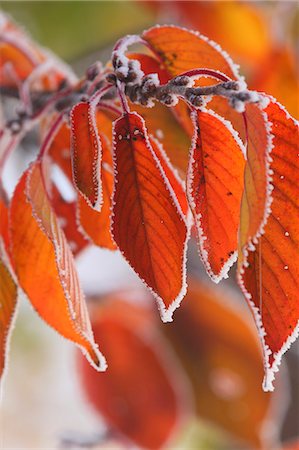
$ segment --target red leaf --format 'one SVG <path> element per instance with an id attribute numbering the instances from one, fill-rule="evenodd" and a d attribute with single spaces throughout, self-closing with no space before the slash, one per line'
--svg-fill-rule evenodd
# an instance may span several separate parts
<path id="1" fill-rule="evenodd" d="M 6 366 L 8 341 L 16 308 L 17 300 L 17 286 L 14 280 L 6 251 L 7 243 L 7 209 L 3 201 L 0 196 L 0 380 Z"/>
<path id="2" fill-rule="evenodd" d="M 77 202 L 73 201 L 68 203 L 63 197 L 55 185 L 51 186 L 51 203 L 60 225 L 66 237 L 71 250 L 74 256 L 80 253 L 88 244 L 88 242 L 80 232 L 78 229 L 77 219 L 76 214 Z M 88 206 L 85 200 L 82 199 L 83 202 Z"/>
<path id="3" fill-rule="evenodd" d="M 277 426 L 272 396 L 263 392 L 260 387 L 263 374 L 263 363 L 258 341 L 254 327 L 245 307 L 240 309 L 240 299 L 231 295 L 214 285 L 202 283 L 193 278 L 188 280 L 188 292 L 185 300 L 177 312 L 174 322 L 163 327 L 163 331 L 176 351 L 180 361 L 187 373 L 192 384 L 197 415 L 199 420 L 206 420 L 227 432 L 231 433 L 235 439 L 239 439 L 239 443 L 228 447 L 238 449 L 243 447 L 245 441 L 250 449 L 265 448 L 273 448 L 273 442 L 264 442 L 268 437 L 261 433 L 264 424 Z"/>
<path id="4" fill-rule="evenodd" d="M 167 71 L 173 76 L 178 75 L 186 71 L 196 68 L 206 68 L 216 70 L 222 72 L 233 79 L 238 78 L 238 72 L 237 68 L 233 63 L 229 56 L 216 44 L 198 33 L 174 26 L 157 26 L 146 31 L 142 34 L 142 38 L 150 44 L 151 48 L 157 57 L 163 64 Z"/>
<path id="5" fill-rule="evenodd" d="M 271 206 L 271 213 L 263 228 L 254 240 L 249 239 L 250 235 L 247 231 L 248 227 L 241 226 L 241 233 L 242 251 L 238 268 L 238 280 L 253 312 L 260 334 L 260 338 L 263 346 L 265 371 L 264 390 L 273 390 L 272 381 L 280 363 L 282 356 L 298 335 L 299 307 L 298 301 L 299 257 L 299 191 L 296 182 L 299 167 L 298 160 L 298 122 L 291 118 L 281 105 L 273 99 L 265 111 L 272 123 L 272 133 L 274 137 L 270 168 L 273 172 L 273 202 Z M 256 163 L 252 168 L 256 173 L 259 169 Z M 249 218 L 243 216 L 241 224 Z M 251 182 L 251 173 L 247 173 L 247 176 Z M 245 187 L 249 181 L 245 179 Z"/>
<path id="6" fill-rule="evenodd" d="M 254 104 L 246 104 L 246 114 L 248 141 L 247 146 L 247 161 L 245 166 L 244 185 L 244 192 L 242 197 L 240 222 L 239 245 L 242 250 L 246 247 L 252 245 L 261 232 L 270 212 L 269 208 L 271 201 L 271 188 L 269 180 L 269 156 L 271 149 L 271 136 L 269 133 L 269 127 L 267 114 Z M 241 261 L 244 255 L 240 255 Z"/>
<path id="7" fill-rule="evenodd" d="M 41 162 L 37 161 L 25 172 L 15 190 L 10 209 L 10 222 L 12 242 L 12 257 L 18 281 L 36 310 L 42 318 L 60 334 L 80 346 L 91 362 L 99 370 L 106 369 L 106 364 L 94 341 L 83 294 L 81 290 L 72 255 L 62 231 L 52 210 L 44 188 Z"/>
<path id="8" fill-rule="evenodd" d="M 131 293 L 120 293 L 114 296 L 99 299 L 98 306 L 91 310 L 96 338 L 101 340 L 109 365 L 108 371 L 103 374 L 98 374 L 89 367 L 84 360 L 80 358 L 80 374 L 83 387 L 89 400 L 99 414 L 107 422 L 108 426 L 130 439 L 138 448 L 157 449 L 164 447 L 178 430 L 190 406 L 188 385 L 180 367 L 173 358 L 170 350 L 157 328 L 148 308 L 144 308 L 133 304 L 130 298 Z M 140 300 L 144 300 L 144 292 L 139 292 Z"/>
<path id="9" fill-rule="evenodd" d="M 0 378 L 1 378 L 6 365 L 7 353 L 8 340 L 16 307 L 17 299 L 17 287 L 8 268 L 4 262 L 0 250 Z"/>
<path id="10" fill-rule="evenodd" d="M 149 140 L 143 119 L 136 112 L 124 115 L 114 123 L 114 156 L 115 188 L 113 198 L 112 235 L 114 239 L 124 256 L 143 281 L 153 292 L 157 299 L 163 321 L 171 321 L 172 314 L 186 292 L 185 275 L 185 256 L 188 234 L 184 218 L 160 163 L 155 154 Z"/>
<path id="11" fill-rule="evenodd" d="M 78 190 L 83 196 L 91 207 L 99 211 L 102 204 L 101 169 L 102 151 L 101 141 L 99 136 L 97 127 L 95 106 L 90 103 L 82 102 L 73 107 L 70 118 L 71 122 L 71 134 L 72 150 L 71 154 L 72 160 L 74 182 Z"/>
<path id="12" fill-rule="evenodd" d="M 113 187 L 113 179 L 112 156 L 107 140 L 102 134 L 101 139 L 103 146 L 103 154 L 101 175 L 102 179 L 103 204 L 100 212 L 96 211 L 90 207 L 84 199 L 79 195 L 77 207 L 78 219 L 80 223 L 82 230 L 88 239 L 98 246 L 112 250 L 116 250 L 116 245 L 112 238 L 110 229 L 111 219 L 111 202 Z"/>
<path id="13" fill-rule="evenodd" d="M 195 130 L 190 154 L 189 171 L 187 177 L 187 187 L 189 202 L 194 218 L 197 234 L 199 252 L 208 273 L 214 282 L 219 282 L 223 277 L 227 277 L 228 271 L 237 258 L 237 239 L 240 216 L 240 205 L 243 188 L 244 156 L 245 150 L 240 140 L 230 124 L 211 110 L 196 111 L 192 113 Z"/>
<path id="14" fill-rule="evenodd" d="M 159 141 L 151 136 L 150 139 L 150 143 L 155 154 L 160 163 L 165 174 L 172 188 L 179 203 L 181 209 L 186 217 L 189 209 L 186 196 L 184 185 L 177 172 L 173 167 L 170 162 L 162 146 Z"/>
<path id="15" fill-rule="evenodd" d="M 73 180 L 72 175 L 71 158 L 71 154 L 70 149 L 71 143 L 70 128 L 66 122 L 62 121 L 54 137 L 49 146 L 48 153 L 53 160 L 62 170 L 71 182 Z"/>

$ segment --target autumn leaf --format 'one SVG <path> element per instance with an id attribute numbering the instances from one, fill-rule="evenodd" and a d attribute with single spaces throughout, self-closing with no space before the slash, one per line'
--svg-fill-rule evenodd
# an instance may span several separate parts
<path id="1" fill-rule="evenodd" d="M 113 238 L 124 256 L 139 276 L 152 291 L 157 300 L 163 322 L 171 320 L 173 312 L 186 292 L 185 275 L 185 256 L 188 234 L 184 217 L 174 193 L 162 167 L 154 152 L 148 137 L 143 119 L 136 113 L 127 113 L 114 123 L 114 166 L 115 186 L 113 198 L 112 232 Z"/>
<path id="2" fill-rule="evenodd" d="M 163 66 L 171 76 L 176 76 L 186 71 L 196 68 L 205 68 L 219 71 L 233 79 L 239 78 L 237 68 L 233 63 L 229 56 L 216 44 L 200 34 L 189 30 L 174 26 L 156 26 L 142 33 L 142 38 L 149 44 L 151 49 L 159 60 L 163 63 Z"/>
<path id="3" fill-rule="evenodd" d="M 237 244 L 241 198 L 243 189 L 244 156 L 245 150 L 241 141 L 229 122 L 210 110 L 202 110 L 191 113 L 194 125 L 194 135 L 190 155 L 189 168 L 187 178 L 187 190 L 189 203 L 194 219 L 196 230 L 199 253 L 207 271 L 213 281 L 218 282 L 226 276 L 231 266 L 237 259 Z"/>
<path id="4" fill-rule="evenodd" d="M 265 442 L 263 432 L 263 425 L 270 420 L 275 420 L 275 416 L 271 410 L 272 400 L 270 396 L 262 391 L 260 386 L 263 376 L 263 363 L 258 341 L 254 328 L 246 316 L 246 312 L 238 304 L 238 299 L 231 298 L 228 292 L 191 278 L 188 282 L 188 292 L 185 300 L 176 314 L 175 320 L 162 329 L 164 333 L 174 348 L 180 361 L 185 369 L 192 384 L 196 405 L 196 411 L 199 419 L 208 421 L 214 425 L 231 434 L 233 438 L 246 443 L 252 448 L 272 448 L 273 442 Z M 235 448 L 239 448 L 237 443 Z"/>
<path id="5" fill-rule="evenodd" d="M 74 183 L 80 193 L 93 209 L 100 211 L 103 199 L 102 196 L 101 173 L 102 146 L 96 123 L 96 105 L 88 102 L 81 102 L 73 107 L 70 115 L 71 127 L 71 135 L 72 149 L 71 153 Z"/>
<path id="6" fill-rule="evenodd" d="M 7 362 L 7 355 L 9 342 L 9 338 L 17 303 L 17 297 L 18 295 L 17 286 L 13 276 L 9 262 L 9 258 L 7 254 L 7 215 L 7 207 L 0 196 L 0 379 L 2 378 Z"/>
<path id="7" fill-rule="evenodd" d="M 111 211 L 112 201 L 111 203 L 114 182 L 113 177 L 112 156 L 109 142 L 103 134 L 101 137 L 103 154 L 101 173 L 101 178 L 103 197 L 103 201 L 101 211 L 99 212 L 91 208 L 83 198 L 79 195 L 77 206 L 77 215 L 81 230 L 87 238 L 100 247 L 114 250 L 117 248 L 112 238 L 110 229 L 111 221 Z"/>
<path id="8" fill-rule="evenodd" d="M 284 105 L 291 115 L 292 114 L 297 120 L 299 117 L 299 83 L 295 57 L 289 49 L 279 48 L 275 48 L 266 56 L 255 72 L 251 80 L 250 84 L 254 89 L 265 92 L 273 96 Z"/>
<path id="9" fill-rule="evenodd" d="M 269 132 L 270 128 L 267 115 L 258 105 L 252 104 L 246 104 L 246 121 L 248 141 L 247 144 L 246 161 L 244 177 L 244 190 L 241 203 L 239 243 L 241 249 L 250 241 L 251 245 L 261 232 L 269 214 L 271 201 L 271 188 L 269 173 L 270 155 L 272 144 L 272 136 Z M 242 259 L 240 251 L 238 256 Z"/>
<path id="10" fill-rule="evenodd" d="M 70 181 L 74 180 L 72 179 L 71 153 L 71 138 L 70 129 L 66 121 L 62 120 L 58 127 L 54 137 L 49 145 L 48 152 L 49 156 L 52 158 L 53 162 L 57 164 Z"/>
<path id="11" fill-rule="evenodd" d="M 272 125 L 273 143 L 269 174 L 273 174 L 272 182 L 274 187 L 272 194 L 273 200 L 266 223 L 254 239 L 250 238 L 249 227 L 243 227 L 244 221 L 251 221 L 251 216 L 247 216 L 247 208 L 242 212 L 240 233 L 242 245 L 238 267 L 238 280 L 255 317 L 263 348 L 265 369 L 264 390 L 273 390 L 273 384 L 274 374 L 278 369 L 282 356 L 296 338 L 298 334 L 299 308 L 298 299 L 299 260 L 298 256 L 299 238 L 298 204 L 299 194 L 298 187 L 295 182 L 299 168 L 298 159 L 298 124 L 279 103 L 272 99 L 265 111 Z M 251 175 L 248 171 L 245 180 L 245 189 L 251 181 Z M 258 171 L 257 163 L 251 167 Z M 257 195 L 253 189 L 251 195 Z M 257 203 L 258 208 L 263 206 Z M 243 203 L 247 202 L 244 197 Z"/>
<path id="12" fill-rule="evenodd" d="M 78 255 L 88 244 L 88 240 L 84 238 L 83 234 L 78 230 L 77 217 L 76 210 L 77 212 L 77 201 L 67 201 L 62 195 L 55 184 L 52 184 L 51 189 L 51 204 L 52 206 L 60 226 L 62 229 L 68 242 L 68 244 L 74 256 Z M 85 200 L 83 198 L 83 203 L 87 204 Z"/>
<path id="13" fill-rule="evenodd" d="M 154 153 L 155 153 L 156 157 L 159 161 L 166 176 L 172 188 L 179 203 L 181 209 L 185 216 L 187 216 L 189 208 L 186 196 L 185 187 L 176 170 L 172 165 L 163 147 L 158 140 L 151 136 L 150 139 L 150 143 Z"/>
<path id="14" fill-rule="evenodd" d="M 222 47 L 228 51 L 231 55 L 236 57 L 238 61 L 243 60 L 247 64 L 255 64 L 261 61 L 269 49 L 270 45 L 270 36 L 262 16 L 262 11 L 257 10 L 254 4 L 249 4 L 241 2 L 228 2 L 224 5 L 219 2 L 215 2 L 177 1 L 172 3 L 173 9 L 179 13 L 180 23 L 199 31 L 217 42 L 221 42 Z M 163 3 L 154 1 L 155 4 Z"/>
<path id="15" fill-rule="evenodd" d="M 101 417 L 106 421 L 108 426 L 120 433 L 140 448 L 155 449 L 165 447 L 175 436 L 186 419 L 188 411 L 191 410 L 189 385 L 163 337 L 157 328 L 150 309 L 133 303 L 130 298 L 134 297 L 144 303 L 144 291 L 136 292 L 121 292 L 92 301 L 91 316 L 96 339 L 100 340 L 109 365 L 108 371 L 103 374 L 96 373 L 80 355 L 79 362 L 79 374 L 83 388 L 88 399 Z"/>
<path id="16" fill-rule="evenodd" d="M 182 107 L 178 108 L 170 108 L 157 102 L 153 108 L 146 108 L 140 105 L 130 103 L 130 109 L 136 112 L 142 116 L 146 123 L 148 131 L 151 134 L 161 142 L 166 153 L 174 167 L 178 169 L 181 177 L 184 178 L 187 170 L 188 162 L 188 152 L 190 145 L 190 138 L 188 132 L 185 131 L 181 123 L 179 114 L 182 112 Z M 160 62 L 152 56 L 134 53 L 127 56 L 138 60 L 145 75 L 153 73 L 157 73 L 159 78 L 160 83 L 166 83 L 171 79 L 171 75 L 165 70 L 161 66 Z M 191 130 L 190 136 L 193 134 Z"/>
<path id="17" fill-rule="evenodd" d="M 56 217 L 51 208 L 44 186 L 41 163 L 38 159 L 23 175 L 15 190 L 10 209 L 11 251 L 14 268 L 20 285 L 27 295 L 33 306 L 40 316 L 61 335 L 79 345 L 94 367 L 100 370 L 105 370 L 106 366 L 105 359 L 99 352 L 94 340 L 91 328 L 83 294 L 81 290 L 72 255 L 67 243 L 65 236 L 58 224 Z"/>

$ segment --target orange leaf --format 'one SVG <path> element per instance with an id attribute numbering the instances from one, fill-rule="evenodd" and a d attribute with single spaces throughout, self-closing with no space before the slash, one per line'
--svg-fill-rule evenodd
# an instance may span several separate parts
<path id="1" fill-rule="evenodd" d="M 271 137 L 269 133 L 269 127 L 267 114 L 254 104 L 246 104 L 246 116 L 248 140 L 247 147 L 247 159 L 245 167 L 244 184 L 244 190 L 241 205 L 240 222 L 239 245 L 242 249 L 249 244 L 249 247 L 260 233 L 268 217 L 271 200 L 271 188 L 269 180 L 269 156 L 271 149 Z"/>
<path id="2" fill-rule="evenodd" d="M 60 228 L 45 192 L 41 162 L 37 161 L 25 172 L 15 190 L 10 209 L 10 222 L 12 241 L 12 259 L 18 280 L 33 306 L 42 318 L 60 334 L 80 346 L 91 362 L 99 370 L 104 370 L 106 366 L 105 360 L 99 352 L 94 340 L 91 328 L 83 294 L 81 290 L 72 255 L 66 241 L 65 235 Z"/>
<path id="3" fill-rule="evenodd" d="M 111 219 L 111 200 L 113 188 L 113 180 L 112 157 L 107 139 L 102 134 L 101 138 L 103 151 L 102 167 L 101 174 L 102 180 L 103 204 L 100 212 L 96 211 L 90 207 L 84 199 L 79 195 L 77 207 L 78 220 L 85 235 L 95 244 L 101 247 L 110 249 L 111 250 L 115 250 L 116 246 L 112 238 L 110 229 Z"/>
<path id="4" fill-rule="evenodd" d="M 257 9 L 255 5 L 247 4 L 240 2 L 228 2 L 224 5 L 220 2 L 212 2 L 181 1 L 173 3 L 174 8 L 178 8 L 178 12 L 180 19 L 180 23 L 183 23 L 198 30 L 217 42 L 221 42 L 221 44 L 229 53 L 248 64 L 259 63 L 268 50 L 270 45 L 270 38 L 266 23 L 263 19 L 261 11 Z"/>
<path id="5" fill-rule="evenodd" d="M 17 300 L 17 287 L 13 277 L 9 263 L 8 256 L 6 252 L 7 244 L 7 209 L 1 197 L 0 198 L 0 380 L 2 376 L 6 365 L 8 341 L 16 308 Z"/>
<path id="6" fill-rule="evenodd" d="M 188 152 L 190 145 L 190 138 L 184 130 L 170 108 L 160 104 L 156 103 L 153 108 L 145 108 L 134 104 L 130 104 L 130 108 L 140 114 L 144 119 L 149 133 L 158 138 L 158 140 L 162 143 L 167 155 L 174 167 L 178 169 L 181 176 L 184 178 L 188 164 Z"/>
<path id="7" fill-rule="evenodd" d="M 70 129 L 68 125 L 65 121 L 62 121 L 56 133 L 49 146 L 48 153 L 53 160 L 62 170 L 71 182 L 73 180 L 72 176 L 71 157 L 70 148 L 71 144 L 70 142 L 71 140 Z"/>
<path id="8" fill-rule="evenodd" d="M 174 26 L 157 26 L 146 31 L 142 34 L 142 38 L 149 43 L 150 47 L 157 57 L 163 64 L 166 70 L 173 76 L 178 75 L 186 71 L 196 68 L 206 68 L 219 71 L 234 79 L 238 78 L 238 73 L 237 68 L 233 63 L 229 56 L 216 44 L 198 33 Z"/>
<path id="9" fill-rule="evenodd" d="M 276 49 L 269 53 L 259 66 L 250 83 L 253 89 L 259 90 L 268 93 L 278 99 L 295 118 L 299 119 L 299 84 L 298 73 L 296 63 L 296 59 L 289 49 L 280 48 Z"/>
<path id="10" fill-rule="evenodd" d="M 163 327 L 163 331 L 174 347 L 180 360 L 188 375 L 193 387 L 198 417 L 206 420 L 230 433 L 244 445 L 244 441 L 250 444 L 249 448 L 262 448 L 262 427 L 271 418 L 274 422 L 275 416 L 269 412 L 272 401 L 271 397 L 260 389 L 260 385 L 263 375 L 263 368 L 262 357 L 254 328 L 249 321 L 251 316 L 246 315 L 247 309 L 240 309 L 237 298 L 232 298 L 220 289 L 200 282 L 189 278 L 186 299 L 177 312 L 174 322 Z M 229 448 L 240 448 L 237 444 Z M 274 448 L 267 444 L 264 448 Z"/>
<path id="11" fill-rule="evenodd" d="M 187 216 L 189 208 L 188 205 L 184 185 L 178 174 L 171 164 L 162 146 L 159 141 L 151 136 L 150 139 L 150 143 L 155 154 L 157 159 L 159 160 L 163 170 L 172 188 L 179 203 L 181 209 L 185 216 Z"/>
<path id="12" fill-rule="evenodd" d="M 112 233 L 114 239 L 124 256 L 139 276 L 153 292 L 157 300 L 163 321 L 171 320 L 173 312 L 178 305 L 186 291 L 185 276 L 185 256 L 188 234 L 184 218 L 169 182 L 147 136 L 147 132 L 143 119 L 136 113 L 127 113 L 114 123 L 114 158 L 115 186 L 113 200 Z"/>
<path id="13" fill-rule="evenodd" d="M 130 104 L 130 108 L 140 114 L 145 120 L 149 133 L 156 137 L 162 143 L 165 150 L 173 165 L 179 170 L 183 178 L 187 169 L 188 161 L 188 152 L 190 145 L 190 141 L 189 137 L 180 124 L 179 118 L 176 112 L 180 113 L 183 107 L 179 104 L 174 108 L 170 108 L 165 106 L 160 103 L 155 103 L 154 108 L 147 108 L 134 104 Z M 147 75 L 151 73 L 157 73 L 161 83 L 167 83 L 171 77 L 166 70 L 162 69 L 160 62 L 151 56 L 140 54 L 129 54 L 128 57 L 136 59 L 140 62 L 142 71 Z"/>
<path id="14" fill-rule="evenodd" d="M 76 206 L 77 202 L 73 201 L 68 203 L 63 197 L 55 185 L 52 185 L 51 190 L 51 203 L 54 211 L 57 217 L 59 224 L 63 231 L 66 237 L 71 250 L 74 256 L 81 252 L 88 244 L 88 242 L 80 232 L 78 229 L 76 214 Z M 85 200 L 82 201 L 87 204 Z"/>
<path id="15" fill-rule="evenodd" d="M 194 218 L 197 234 L 199 252 L 206 269 L 213 281 L 218 282 L 227 275 L 228 271 L 237 258 L 237 242 L 241 197 L 243 189 L 244 153 L 243 145 L 229 122 L 209 109 L 204 111 L 193 111 L 192 116 L 195 129 L 190 155 L 189 171 L 187 177 L 187 189 L 189 202 Z"/>
<path id="16" fill-rule="evenodd" d="M 263 346 L 265 371 L 264 390 L 273 390 L 274 371 L 277 371 L 282 356 L 298 335 L 299 307 L 298 301 L 299 257 L 299 191 L 296 182 L 299 167 L 298 160 L 298 122 L 291 118 L 281 105 L 272 99 L 266 111 L 272 124 L 273 143 L 271 169 L 273 173 L 273 201 L 270 214 L 262 232 L 253 242 L 255 246 L 249 241 L 244 229 L 241 226 L 241 238 L 244 243 L 238 268 L 238 280 L 253 312 L 260 334 L 260 338 Z"/>
<path id="17" fill-rule="evenodd" d="M 101 142 L 97 127 L 95 105 L 87 102 L 81 102 L 74 106 L 71 112 L 70 118 L 71 122 L 71 131 L 72 153 L 71 151 L 74 183 L 78 190 L 83 196 L 91 207 L 100 212 L 102 202 L 101 171 L 102 149 Z"/>
<path id="18" fill-rule="evenodd" d="M 5 264 L 2 258 L 1 251 L 0 253 L 1 257 L 0 258 L 0 378 L 1 378 L 6 365 L 7 353 L 8 339 L 16 307 L 17 299 L 17 287 L 15 283 L 9 270 Z"/>
<path id="19" fill-rule="evenodd" d="M 100 338 L 110 367 L 105 374 L 96 374 L 81 357 L 79 363 L 81 381 L 87 397 L 100 415 L 107 423 L 111 427 L 129 439 L 138 447 L 149 449 L 158 449 L 165 446 L 178 430 L 189 406 L 189 392 L 186 385 L 186 381 L 163 338 L 155 326 L 148 308 L 139 307 L 130 302 L 130 294 L 119 293 L 112 296 L 99 299 L 98 305 L 92 310 L 93 324 L 96 338 Z M 140 300 L 144 300 L 144 292 L 139 292 Z"/>

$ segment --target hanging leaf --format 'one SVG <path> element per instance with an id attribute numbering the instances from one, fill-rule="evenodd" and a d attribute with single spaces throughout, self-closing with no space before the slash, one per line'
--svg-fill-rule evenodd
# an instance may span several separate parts
<path id="1" fill-rule="evenodd" d="M 194 135 L 190 155 L 189 169 L 187 177 L 187 190 L 190 207 L 193 214 L 196 229 L 199 253 L 207 271 L 213 281 L 218 282 L 227 275 L 228 271 L 237 258 L 237 240 L 241 199 L 243 188 L 244 156 L 245 150 L 240 140 L 230 124 L 211 110 L 193 111 L 192 116 L 194 127 Z"/>
<path id="2" fill-rule="evenodd" d="M 102 151 L 102 146 L 97 127 L 95 105 L 87 102 L 81 102 L 73 107 L 70 118 L 71 122 L 71 135 L 72 149 L 71 153 L 74 183 L 78 190 L 83 196 L 91 207 L 96 210 L 100 211 L 102 203 L 101 169 Z"/>
<path id="3" fill-rule="evenodd" d="M 185 377 L 158 329 L 149 308 L 137 306 L 129 299 L 133 296 L 144 303 L 144 295 L 142 291 L 133 293 L 129 292 L 118 293 L 104 298 L 96 299 L 91 310 L 92 321 L 96 339 L 100 339 L 110 367 L 105 374 L 99 374 L 92 370 L 83 358 L 79 359 L 79 372 L 83 388 L 89 400 L 102 419 L 106 421 L 108 426 L 120 433 L 139 447 L 149 449 L 158 449 L 166 446 L 181 428 L 186 415 L 190 408 L 190 399 L 189 386 Z"/>
<path id="4" fill-rule="evenodd" d="M 66 201 L 61 194 L 55 185 L 51 185 L 51 203 L 56 216 L 60 226 L 64 233 L 67 240 L 69 246 L 74 256 L 78 255 L 88 244 L 87 240 L 78 229 L 77 219 L 76 214 L 77 202 L 73 201 Z M 83 198 L 83 201 L 86 205 L 86 202 Z"/>
<path id="5" fill-rule="evenodd" d="M 13 277 L 9 263 L 8 256 L 6 251 L 7 247 L 7 207 L 0 196 L 0 379 L 2 378 L 4 370 L 7 364 L 7 356 L 9 341 L 9 337 L 16 308 L 17 302 L 17 286 Z"/>
<path id="6" fill-rule="evenodd" d="M 163 331 L 176 351 L 177 355 L 186 371 L 193 387 L 197 415 L 200 420 L 206 420 L 214 425 L 231 434 L 233 439 L 238 441 L 229 448 L 241 448 L 246 442 L 249 448 L 274 448 L 275 433 L 268 436 L 262 433 L 264 425 L 277 424 L 276 417 L 272 408 L 272 398 L 261 390 L 260 386 L 263 376 L 263 367 L 262 356 L 256 334 L 246 310 L 241 308 L 238 304 L 238 300 L 229 296 L 228 292 L 207 284 L 202 283 L 193 278 L 188 280 L 188 292 L 185 300 L 177 312 L 174 322 L 163 327 Z"/>
<path id="7" fill-rule="evenodd" d="M 241 207 L 239 245 L 241 249 L 252 246 L 255 240 L 261 233 L 270 211 L 271 197 L 271 191 L 269 167 L 270 161 L 270 154 L 272 146 L 272 137 L 270 133 L 270 127 L 266 113 L 254 104 L 247 104 L 246 109 L 247 135 L 248 135 L 247 152 L 247 161 L 245 166 L 244 185 L 244 190 L 242 198 Z M 244 249 L 238 256 L 242 259 L 243 257 L 241 253 L 247 253 Z"/>
<path id="8" fill-rule="evenodd" d="M 40 316 L 61 335 L 79 345 L 90 361 L 99 370 L 105 370 L 106 366 L 105 360 L 98 350 L 97 346 L 94 341 L 83 294 L 81 290 L 72 255 L 64 235 L 50 206 L 44 186 L 41 162 L 37 161 L 25 172 L 15 190 L 10 209 L 10 218 L 12 253 L 12 259 L 18 280 L 33 306 Z"/>
<path id="9" fill-rule="evenodd" d="M 185 274 L 185 257 L 188 234 L 184 217 L 174 193 L 162 167 L 154 152 L 148 137 L 143 119 L 136 113 L 127 113 L 114 123 L 114 166 L 115 186 L 113 200 L 112 233 L 114 239 L 124 256 L 139 276 L 153 292 L 157 300 L 163 321 L 171 320 L 173 312 L 179 304 L 186 291 Z"/>
<path id="10" fill-rule="evenodd" d="M 106 248 L 114 251 L 117 247 L 112 238 L 110 229 L 111 221 L 111 203 L 113 187 L 113 178 L 112 157 L 110 149 L 110 144 L 103 134 L 101 136 L 103 153 L 101 174 L 102 180 L 101 178 L 103 197 L 103 204 L 100 212 L 96 211 L 90 207 L 84 199 L 80 195 L 78 199 L 77 210 L 78 223 L 79 222 L 82 230 L 89 240 L 100 247 Z"/>
<path id="11" fill-rule="evenodd" d="M 299 167 L 298 156 L 298 124 L 279 103 L 272 99 L 266 110 L 269 119 L 272 123 L 273 147 L 271 154 L 271 170 L 273 174 L 273 200 L 267 221 L 258 235 L 252 241 L 248 240 L 247 228 L 241 227 L 241 242 L 245 242 L 242 247 L 238 269 L 238 279 L 243 291 L 254 314 L 263 347 L 265 371 L 264 390 L 273 390 L 273 384 L 274 374 L 278 369 L 282 356 L 298 335 L 299 307 L 298 300 L 299 256 L 299 191 L 296 182 Z M 257 164 L 251 166 L 253 170 L 258 171 Z M 245 187 L 249 184 L 245 176 Z M 245 221 L 243 215 L 241 224 Z"/>
<path id="12" fill-rule="evenodd" d="M 188 205 L 184 185 L 178 174 L 174 168 L 171 164 L 164 150 L 162 145 L 160 144 L 158 140 L 151 136 L 150 138 L 150 142 L 157 159 L 159 160 L 163 170 L 172 188 L 179 203 L 181 209 L 186 217 L 188 213 Z"/>

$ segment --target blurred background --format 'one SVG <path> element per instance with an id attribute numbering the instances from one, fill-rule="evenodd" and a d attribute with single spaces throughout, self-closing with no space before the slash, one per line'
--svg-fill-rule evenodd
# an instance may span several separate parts
<path id="1" fill-rule="evenodd" d="M 274 395 L 262 392 L 262 364 L 254 324 L 246 305 L 234 282 L 234 273 L 216 289 L 203 273 L 197 251 L 190 245 L 189 270 L 192 288 L 181 311 L 176 312 L 174 325 L 160 325 L 157 311 L 151 309 L 152 301 L 144 292 L 133 272 L 118 254 L 96 248 L 85 249 L 76 260 L 83 287 L 90 300 L 98 343 L 111 365 L 113 383 L 101 374 L 94 380 L 70 344 L 61 338 L 42 322 L 32 310 L 26 299 L 22 299 L 11 342 L 10 362 L 1 396 L 0 427 L 0 444 L 3 449 L 112 448 L 128 448 L 133 444 L 156 449 L 158 443 L 140 429 L 133 431 L 130 413 L 135 414 L 153 436 L 158 427 L 145 413 L 146 408 L 155 413 L 155 404 L 146 404 L 148 386 L 161 396 L 156 413 L 163 411 L 163 395 L 175 400 L 168 427 L 173 432 L 167 448 L 196 449 L 236 449 L 255 448 L 278 449 L 280 439 L 284 443 L 299 436 L 298 344 L 288 352 L 277 382 Z M 126 34 L 135 34 L 155 24 L 173 23 L 197 30 L 218 42 L 240 66 L 251 88 L 271 93 L 298 119 L 298 30 L 299 12 L 297 3 L 290 1 L 219 1 L 204 2 L 50 1 L 1 1 L 1 8 L 30 33 L 35 40 L 68 62 L 79 76 L 96 60 L 106 63 L 116 40 Z M 26 141 L 22 151 L 10 158 L 5 183 L 11 192 L 18 177 L 34 153 Z M 120 407 L 111 413 L 108 403 L 121 400 L 129 405 L 125 420 Z M 114 362 L 125 350 L 127 341 L 131 346 L 122 372 Z M 122 329 L 123 324 L 109 316 L 110 307 L 126 318 L 127 328 Z M 129 334 L 142 323 L 141 315 L 154 317 L 134 336 Z M 132 399 L 138 392 L 145 401 L 135 405 Z M 119 341 L 106 337 L 122 335 Z M 102 390 L 108 397 L 107 401 L 99 394 Z M 154 362 L 145 370 L 150 357 Z M 163 372 L 164 387 L 158 369 Z M 92 383 L 99 386 L 91 390 Z"/>

